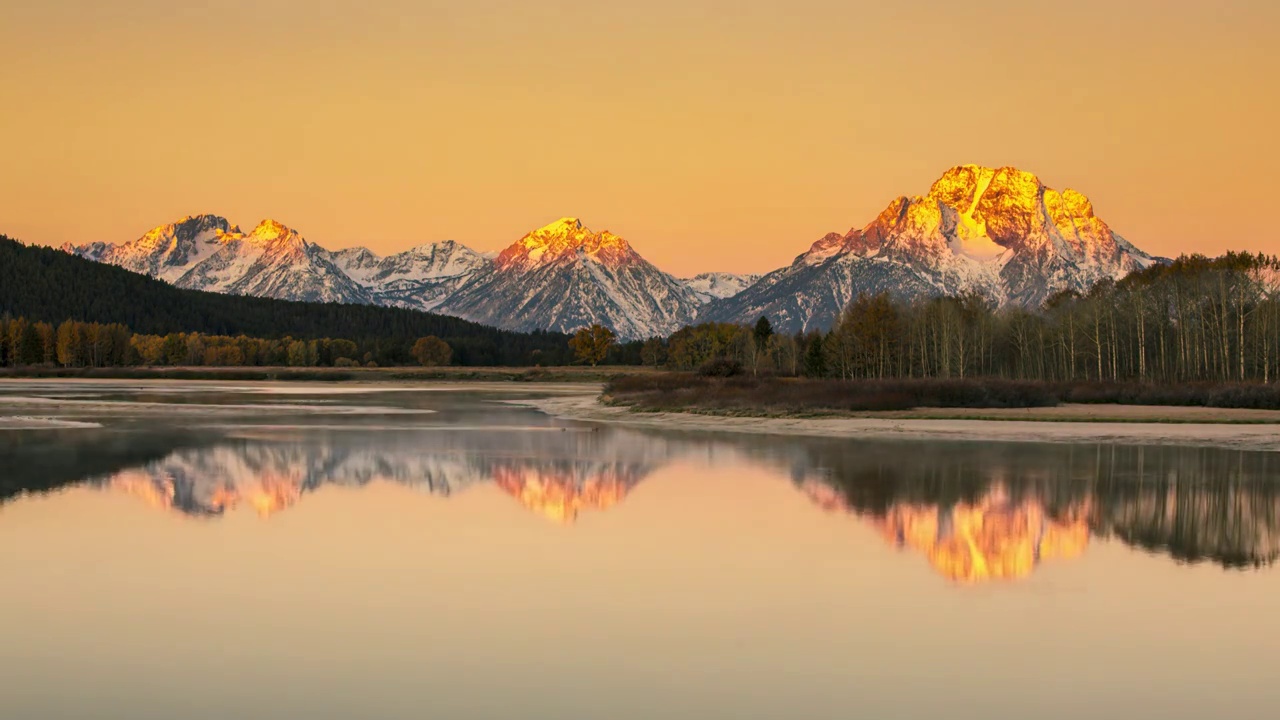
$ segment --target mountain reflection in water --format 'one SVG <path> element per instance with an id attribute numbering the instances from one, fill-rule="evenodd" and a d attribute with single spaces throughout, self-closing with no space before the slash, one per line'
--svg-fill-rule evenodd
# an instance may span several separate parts
<path id="1" fill-rule="evenodd" d="M 1133 547 L 1166 554 L 1182 562 L 1212 561 L 1224 567 L 1255 567 L 1273 564 L 1280 555 L 1280 464 L 1273 454 L 1194 448 L 1057 445 L 1028 446 L 916 444 L 908 453 L 904 444 L 860 445 L 823 443 L 795 453 L 791 461 L 792 479 L 823 508 L 868 520 L 893 544 L 921 552 L 944 577 L 967 582 L 1026 576 L 1042 562 L 1080 556 L 1090 537 L 1115 538 Z"/>
<path id="2" fill-rule="evenodd" d="M 992 485 L 984 496 L 972 502 L 962 501 L 945 507 L 938 504 L 904 502 L 891 505 L 881 517 L 871 513 L 867 517 L 889 543 L 922 553 L 939 573 L 951 580 L 969 582 L 1023 577 L 1030 574 L 1042 560 L 1075 558 L 1083 553 L 1089 538 L 1089 499 L 1084 499 L 1077 507 L 1069 508 L 1058 517 L 1050 516 L 1040 498 L 1026 497 L 1013 501 L 1005 485 Z M 826 510 L 853 511 L 830 486 L 817 480 L 807 480 L 800 487 Z"/>
<path id="3" fill-rule="evenodd" d="M 151 506 L 193 517 L 215 518 L 242 507 L 266 518 L 292 507 L 322 487 L 392 482 L 435 495 L 450 495 L 480 484 L 493 484 L 530 510 L 558 523 L 572 524 L 582 512 L 606 510 L 625 500 L 646 477 L 669 462 L 740 463 L 781 471 L 818 508 L 869 524 L 890 544 L 921 555 L 946 579 L 966 583 L 1027 577 L 1043 563 L 1080 558 L 1092 538 L 1109 538 L 1184 562 L 1212 562 L 1231 569 L 1270 565 L 1280 556 L 1280 463 L 1270 454 L 1207 449 L 1062 445 L 1000 445 L 860 442 L 769 438 L 707 440 L 640 431 L 527 430 L 503 432 L 357 433 L 308 432 L 295 437 L 173 438 L 166 449 L 147 453 L 106 444 L 109 439 L 81 440 L 82 475 L 64 460 L 56 467 L 65 479 L 42 477 L 25 485 L 31 491 L 74 482 L 132 494 Z"/>
<path id="4" fill-rule="evenodd" d="M 398 483 L 427 493 L 447 496 L 482 483 L 492 483 L 529 509 L 560 523 L 572 523 L 583 510 L 603 510 L 617 503 L 654 468 L 640 445 L 619 445 L 592 433 L 566 431 L 498 434 L 464 432 L 379 437 L 376 443 L 339 434 L 296 440 L 229 440 L 206 447 L 180 449 L 157 461 L 89 480 L 92 484 L 132 494 L 152 506 L 194 516 L 215 517 L 246 506 L 265 519 L 298 503 L 304 495 L 328 486 L 360 487 L 376 482 Z"/>

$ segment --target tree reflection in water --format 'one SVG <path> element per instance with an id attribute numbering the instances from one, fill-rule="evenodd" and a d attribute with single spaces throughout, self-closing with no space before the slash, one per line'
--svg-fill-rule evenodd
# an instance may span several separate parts
<path id="1" fill-rule="evenodd" d="M 1026 577 L 1042 563 L 1081 556 L 1091 538 L 1115 538 L 1131 546 L 1186 562 L 1212 562 L 1229 569 L 1272 565 L 1280 555 L 1280 463 L 1273 454 L 1197 448 L 911 442 L 859 442 L 789 438 L 704 437 L 613 429 L 532 430 L 406 433 L 307 432 L 297 436 L 224 437 L 208 434 L 161 432 L 143 434 L 83 431 L 4 438 L 0 455 L 7 469 L 0 499 L 82 483 L 137 495 L 148 504 L 194 517 L 214 517 L 245 507 L 267 518 L 300 502 L 307 494 L 327 485 L 361 486 L 380 481 L 399 483 L 438 496 L 490 482 L 531 510 L 560 523 L 571 523 L 583 512 L 613 508 L 652 472 L 676 459 L 717 465 L 743 463 L 782 470 L 817 507 L 870 522 L 889 543 L 922 554 L 939 573 L 953 581 L 968 582 Z"/>
<path id="2" fill-rule="evenodd" d="M 1168 555 L 1182 562 L 1213 562 L 1232 569 L 1272 565 L 1280 555 L 1280 462 L 1273 454 L 1196 448 L 1057 445 L 901 444 L 816 443 L 788 453 L 793 481 L 822 507 L 870 519 L 895 544 L 922 552 L 941 573 L 954 580 L 970 581 L 1027 576 L 1041 561 L 1079 556 L 1090 537 L 1115 538 L 1131 546 Z"/>

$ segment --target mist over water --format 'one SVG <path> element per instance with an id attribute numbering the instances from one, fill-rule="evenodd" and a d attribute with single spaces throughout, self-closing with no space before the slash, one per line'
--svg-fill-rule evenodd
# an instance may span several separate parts
<path id="1" fill-rule="evenodd" d="M 7 576 L 0 602 L 0 689 L 15 717 L 224 718 L 360 717 L 543 718 L 1008 717 L 1268 717 L 1280 697 L 1270 673 L 1280 593 L 1280 462 L 1273 454 L 1194 448 L 915 442 L 867 442 L 641 431 L 555 421 L 538 413 L 497 403 L 493 393 L 253 394 L 237 387 L 202 393 L 198 403 L 238 408 L 204 413 L 138 412 L 136 402 L 170 402 L 154 389 L 89 388 L 58 417 L 98 422 L 102 428 L 0 432 L 0 563 Z M 24 388 L 27 396 L 60 397 L 61 390 Z M 366 411 L 325 414 L 325 405 Z"/>

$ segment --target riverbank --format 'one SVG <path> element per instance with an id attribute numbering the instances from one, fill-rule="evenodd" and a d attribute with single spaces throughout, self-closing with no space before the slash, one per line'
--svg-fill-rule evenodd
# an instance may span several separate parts
<path id="1" fill-rule="evenodd" d="M 888 413 L 868 413 L 837 417 L 749 417 L 676 412 L 636 412 L 626 407 L 601 404 L 594 395 L 583 394 L 507 402 L 532 407 L 558 418 L 586 422 L 598 422 L 645 428 L 720 433 L 725 432 L 860 439 L 949 440 L 1003 442 L 1098 443 L 1221 447 L 1245 450 L 1280 451 L 1280 412 L 1190 407 L 1108 406 L 1067 405 L 1045 408 L 989 409 L 921 409 Z"/>
<path id="2" fill-rule="evenodd" d="M 0 416 L 0 431 L 9 430 L 54 430 L 77 429 L 93 429 L 102 427 L 99 423 L 74 421 L 43 417 L 23 416 Z"/>
<path id="3" fill-rule="evenodd" d="M 68 379 L 91 380 L 143 380 L 257 382 L 308 382 L 331 383 L 359 382 L 376 383 L 409 383 L 434 381 L 461 382 L 601 383 L 619 375 L 631 375 L 660 372 L 654 369 L 632 366 L 492 367 L 467 367 L 457 366 L 435 367 L 338 368 L 324 367 L 307 368 L 289 367 L 137 367 L 65 368 L 33 366 L 18 368 L 0 368 L 0 380 L 45 380 Z"/>
<path id="4" fill-rule="evenodd" d="M 363 380 L 347 382 L 288 382 L 215 380 L 46 378 L 42 379 L 0 379 L 0 436 L 10 431 L 92 429 L 102 427 L 102 422 L 161 418 L 185 424 L 204 423 L 210 426 L 238 422 L 237 418 L 272 418 L 278 424 L 281 418 L 295 418 L 314 424 L 326 418 L 360 418 L 362 428 L 370 429 L 369 418 L 381 418 L 398 427 L 420 423 L 436 413 L 424 400 L 408 397 L 445 394 L 488 395 L 496 399 L 504 398 L 594 395 L 600 391 L 600 383 L 570 382 L 526 382 L 434 381 L 416 382 Z"/>

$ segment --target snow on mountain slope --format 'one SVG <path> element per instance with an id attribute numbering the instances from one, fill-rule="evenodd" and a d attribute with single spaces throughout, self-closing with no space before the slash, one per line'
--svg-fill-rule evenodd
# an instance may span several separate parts
<path id="1" fill-rule="evenodd" d="M 968 165 L 948 169 L 923 196 L 899 197 L 863 228 L 823 236 L 788 266 L 763 276 L 705 273 L 681 281 L 647 263 L 621 236 L 588 230 L 575 218 L 565 218 L 528 234 L 498 254 L 479 253 L 452 241 L 432 243 L 383 258 L 361 247 L 331 252 L 307 242 L 297 232 L 268 219 L 247 235 L 218 215 L 198 215 L 153 229 L 136 240 L 119 245 L 96 243 L 63 249 L 89 259 L 114 264 L 188 288 L 293 300 L 379 304 L 445 313 L 509 329 L 570 331 L 594 323 L 604 324 L 625 340 L 665 335 L 687 323 L 711 320 L 751 323 L 763 314 L 786 332 L 830 327 L 843 308 L 860 292 L 889 292 L 902 297 L 979 293 L 995 303 L 1037 306 L 1059 290 L 1085 291 L 1100 279 L 1117 279 L 1157 261 L 1116 234 L 1095 213 L 1091 202 L 1077 191 L 1048 189 L 1036 176 L 1019 170 Z"/>
<path id="2" fill-rule="evenodd" d="M 709 303 L 715 300 L 722 300 L 734 296 L 760 279 L 760 274 L 736 274 L 721 272 L 710 272 L 699 274 L 693 277 L 680 280 L 696 294 L 703 303 Z"/>
<path id="3" fill-rule="evenodd" d="M 332 262 L 328 252 L 306 241 L 295 231 L 273 220 L 264 220 L 250 234 L 226 233 L 218 238 L 221 248 L 199 260 L 172 283 L 178 287 L 239 295 L 246 295 L 298 301 L 367 304 L 373 302 L 368 291 L 349 277 Z"/>
<path id="4" fill-rule="evenodd" d="M 265 220 L 248 234 L 216 215 L 198 215 L 155 228 L 132 242 L 116 244 L 97 242 L 79 246 L 65 245 L 62 250 L 95 261 L 113 264 L 190 289 L 312 302 L 368 303 L 430 311 L 477 272 L 489 266 L 492 260 L 453 241 L 425 244 L 402 253 L 381 258 L 363 246 L 331 252 L 306 241 L 299 233 L 273 220 Z"/>
<path id="5" fill-rule="evenodd" d="M 432 311 L 445 299 L 479 272 L 491 265 L 491 260 L 452 240 L 422 245 L 405 252 L 383 258 L 379 258 L 365 248 L 356 248 L 330 253 L 335 264 L 354 280 L 367 288 L 376 304 Z"/>
<path id="6" fill-rule="evenodd" d="M 137 239 L 120 245 L 99 242 L 81 246 L 63 246 L 64 250 L 88 259 L 118 266 L 173 283 L 195 265 L 218 251 L 227 235 L 240 233 L 239 228 L 228 223 L 226 219 L 211 214 L 185 217 L 177 222 L 156 227 Z"/>
<path id="7" fill-rule="evenodd" d="M 365 247 L 354 247 L 337 251 L 329 251 L 329 260 L 352 279 L 366 286 L 370 285 L 368 280 L 379 271 L 379 266 L 383 259 Z"/>
<path id="8" fill-rule="evenodd" d="M 841 310 L 859 293 L 888 292 L 903 297 L 980 293 L 996 303 L 1037 306 L 1054 293 L 1065 289 L 1084 290 L 1103 278 L 1117 279 L 1156 261 L 1117 235 L 1095 214 L 1089 200 L 1074 190 L 1059 192 L 1046 187 L 1036 176 L 1013 168 L 994 169 L 970 165 L 949 169 L 924 196 L 897 198 L 870 224 L 842 235 L 831 233 L 816 242 L 789 266 L 768 274 L 739 294 L 712 304 L 704 314 L 709 319 L 747 323 L 764 314 L 786 332 L 831 327 Z"/>
<path id="9" fill-rule="evenodd" d="M 546 329 L 569 332 L 596 322 L 611 328 L 623 339 L 638 339 L 667 334 L 694 320 L 702 303 L 691 288 L 641 258 L 624 239 L 609 232 L 593 232 L 575 218 L 565 218 L 530 233 L 500 253 L 491 266 L 478 273 L 440 306 L 441 311 L 483 323 L 516 330 Z"/>
<path id="10" fill-rule="evenodd" d="M 96 262 L 103 262 L 103 256 L 117 247 L 115 244 L 98 241 L 81 245 L 75 245 L 71 243 L 65 243 L 59 248 L 64 252 L 74 255 Z"/>
<path id="11" fill-rule="evenodd" d="M 115 265 L 160 279 L 179 287 L 223 293 L 315 302 L 371 303 L 370 294 L 335 265 L 327 251 L 306 241 L 295 231 L 273 220 L 265 220 L 247 235 L 224 218 L 213 215 L 198 215 L 152 229 L 136 240 L 121 244 L 95 243 L 79 246 L 63 246 L 64 250 L 88 259 Z"/>

